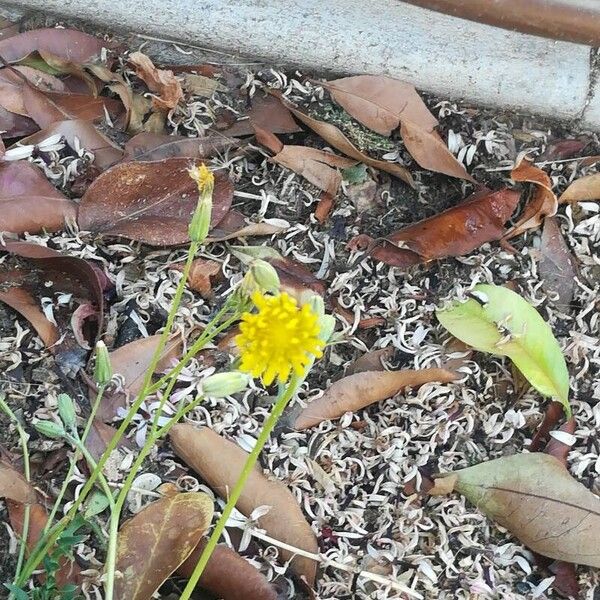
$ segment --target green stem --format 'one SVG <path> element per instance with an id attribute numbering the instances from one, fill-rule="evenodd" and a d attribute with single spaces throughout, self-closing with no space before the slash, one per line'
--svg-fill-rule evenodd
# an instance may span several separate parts
<path id="1" fill-rule="evenodd" d="M 283 392 L 278 397 L 271 413 L 267 419 L 259 435 L 257 442 L 247 458 L 242 471 L 236 483 L 220 517 L 194 570 L 179 600 L 189 600 L 219 540 L 227 522 L 243 490 L 249 476 L 253 470 L 257 460 L 272 431 L 288 403 L 294 395 L 303 379 L 294 375 Z"/>
<path id="2" fill-rule="evenodd" d="M 53 505 L 52 509 L 45 526 L 43 533 L 46 534 L 53 522 L 67 490 L 75 469 L 76 464 L 81 457 L 81 453 L 76 451 L 71 458 L 69 468 L 57 497 Z M 81 438 L 84 445 L 88 435 L 105 390 L 105 385 L 98 388 L 97 394 Z"/>
<path id="3" fill-rule="evenodd" d="M 0 395 L 0 409 L 5 412 L 14 423 L 18 433 L 23 455 L 24 473 L 26 481 L 30 484 L 30 465 L 28 447 L 27 445 L 28 437 L 21 423 L 12 410 L 4 400 L 4 395 Z M 30 522 L 30 505 L 25 503 L 24 510 L 21 543 L 13 582 L 16 587 L 24 561 Z M 9 593 L 9 600 L 14 600 L 14 592 Z"/>

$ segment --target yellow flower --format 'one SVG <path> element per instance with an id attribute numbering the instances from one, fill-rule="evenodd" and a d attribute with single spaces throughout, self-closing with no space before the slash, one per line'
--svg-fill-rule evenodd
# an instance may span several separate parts
<path id="1" fill-rule="evenodd" d="M 261 377 L 264 384 L 269 386 L 276 378 L 280 382 L 286 382 L 292 371 L 300 377 L 313 356 L 320 358 L 325 344 L 319 337 L 320 329 L 317 315 L 307 303 L 299 307 L 294 299 L 285 293 L 270 296 L 255 292 L 251 298 L 258 309 L 257 313 L 244 312 L 240 326 L 241 333 L 236 337 L 236 342 L 241 352 L 241 370 L 255 377 Z"/>
<path id="2" fill-rule="evenodd" d="M 214 185 L 214 175 L 206 165 L 203 163 L 189 169 L 188 172 L 191 178 L 197 182 L 199 193 L 208 192 L 212 192 Z"/>

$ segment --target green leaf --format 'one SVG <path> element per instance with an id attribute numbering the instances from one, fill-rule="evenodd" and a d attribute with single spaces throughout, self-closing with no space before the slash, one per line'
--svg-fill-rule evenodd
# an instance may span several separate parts
<path id="1" fill-rule="evenodd" d="M 571 413 L 568 396 L 569 392 L 569 379 L 566 364 L 560 348 L 549 326 L 535 309 L 523 298 L 507 288 L 492 285 L 480 284 L 474 288 L 474 295 L 478 300 L 470 299 L 462 303 L 457 302 L 451 308 L 437 311 L 438 320 L 451 334 L 477 350 L 501 356 L 508 356 L 534 388 L 542 394 L 558 399 L 563 405 L 568 417 Z"/>
<path id="2" fill-rule="evenodd" d="M 554 457 L 543 453 L 529 453 L 500 458 L 447 474 L 435 479 L 435 487 L 428 492 L 432 495 L 445 495 L 455 490 L 463 495 L 489 517 L 510 531 L 524 544 L 537 553 L 558 560 L 600 567 L 600 547 L 597 534 L 600 530 L 600 498 L 572 477 L 562 463 Z"/>
<path id="3" fill-rule="evenodd" d="M 4 585 L 14 596 L 16 600 L 29 600 L 28 595 L 25 591 L 10 583 L 4 583 Z"/>
<path id="4" fill-rule="evenodd" d="M 91 495 L 89 499 L 86 504 L 86 509 L 84 515 L 86 519 L 88 519 L 101 513 L 109 506 L 109 500 L 103 492 L 99 490 L 95 490 Z"/>

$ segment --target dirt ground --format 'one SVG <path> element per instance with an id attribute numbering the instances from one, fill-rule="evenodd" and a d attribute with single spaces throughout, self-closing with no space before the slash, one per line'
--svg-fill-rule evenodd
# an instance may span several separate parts
<path id="1" fill-rule="evenodd" d="M 559 207 L 558 223 L 579 268 L 573 303 L 564 307 L 547 294 L 539 270 L 541 229 L 514 239 L 515 251 L 491 243 L 464 257 L 446 259 L 408 269 L 390 267 L 347 249 L 347 242 L 361 232 L 377 238 L 456 205 L 474 189 L 470 183 L 421 170 L 408 159 L 400 141 L 380 153 L 399 152 L 416 179 L 416 190 L 382 172 L 365 173 L 377 192 L 365 201 L 346 182 L 327 221 L 321 224 L 313 216 L 320 192 L 300 177 L 270 162 L 266 152 L 250 141 L 243 152 L 228 151 L 210 161 L 212 167 L 227 171 L 235 184 L 235 207 L 255 222 L 281 218 L 290 224 L 284 233 L 267 238 L 247 239 L 249 245 L 266 244 L 309 268 L 325 284 L 327 305 L 342 304 L 347 318 L 337 315 L 337 341 L 315 368 L 261 456 L 263 466 L 294 493 L 319 540 L 325 558 L 378 573 L 390 581 L 400 580 L 428 599 L 481 598 L 523 599 L 556 597 L 550 574 L 536 567 L 531 553 L 457 494 L 435 499 L 406 494 L 405 485 L 417 475 L 451 470 L 525 450 L 542 418 L 547 401 L 514 377 L 509 361 L 475 352 L 462 369 L 463 379 L 453 384 L 430 384 L 301 433 L 288 428 L 292 417 L 303 404 L 316 397 L 365 351 L 390 347 L 389 368 L 422 368 L 439 365 L 447 357 L 449 336 L 435 319 L 434 310 L 479 282 L 510 284 L 535 306 L 552 327 L 567 360 L 571 381 L 571 399 L 577 427 L 568 462 L 572 475 L 600 494 L 600 326 L 598 296 L 600 285 L 600 215 L 597 203 L 581 203 L 576 207 Z M 452 150 L 463 157 L 476 180 L 493 189 L 510 184 L 509 171 L 517 155 L 526 149 L 551 176 L 558 192 L 574 179 L 598 170 L 571 158 L 556 158 L 556 140 L 579 139 L 587 143 L 574 157 L 600 154 L 597 134 L 519 114 L 502 113 L 424 96 Z M 85 258 L 102 267 L 116 288 L 108 303 L 106 344 L 112 349 L 161 329 L 180 274 L 174 267 L 185 259 L 184 249 L 162 249 L 72 231 L 51 235 L 25 235 L 26 239 Z M 0 384 L 13 408 L 29 423 L 34 416 L 56 410 L 56 395 L 65 391 L 77 399 L 84 414 L 90 408 L 82 381 L 62 374 L 26 321 L 0 303 Z M 270 84 L 302 102 L 321 93 L 295 71 L 268 67 L 243 59 L 131 36 L 122 40 L 132 51 L 141 48 L 160 65 L 208 63 L 234 71 L 250 93 Z M 212 400 L 193 412 L 188 422 L 209 427 L 248 449 L 264 421 L 271 401 L 264 390 L 254 387 L 240 397 Z M 220 262 L 223 274 L 212 301 L 188 290 L 175 325 L 187 336 L 198 323 L 206 322 L 243 273 L 226 242 L 205 247 L 199 257 Z M 315 595 L 322 599 L 404 599 L 403 594 L 327 565 L 319 570 Z M 280 586 L 282 598 L 303 598 L 304 593 L 278 562 L 276 548 L 254 537 L 241 552 Z M 42 492 L 54 495 L 64 474 L 60 444 L 47 442 L 31 430 L 31 450 Z M 143 469 L 186 490 L 213 491 L 179 462 L 166 442 Z M 210 102 L 190 98 L 186 109 L 172 119 L 171 130 L 183 135 L 198 135 L 211 125 Z M 585 600 L 600 600 L 600 575 L 591 568 L 579 567 L 578 575 Z M 15 556 L 9 553 L 11 534 L 8 526 L 0 528 L 0 578 L 9 579 Z M 184 374 L 177 400 L 182 401 L 200 384 L 202 365 L 195 362 Z M 101 550 L 81 544 L 77 559 L 90 573 L 101 568 Z M 325 147 L 315 134 L 303 132 L 280 137 L 288 143 Z M 17 451 L 16 436 L 2 417 L 0 434 L 4 448 Z M 232 544 L 255 525 L 241 517 L 229 530 Z M 117 483 L 132 461 L 125 450 L 112 478 Z M 162 588 L 163 597 L 177 597 L 182 583 L 175 580 Z M 235 105 L 240 100 L 219 92 L 217 103 Z M 77 471 L 70 494 L 77 493 L 85 475 Z M 139 432 L 151 414 L 145 412 L 136 423 Z M 70 195 L 70 181 L 64 178 L 58 185 Z M 364 319 L 376 319 L 377 326 L 361 328 Z M 94 584 L 85 594 L 94 597 Z"/>

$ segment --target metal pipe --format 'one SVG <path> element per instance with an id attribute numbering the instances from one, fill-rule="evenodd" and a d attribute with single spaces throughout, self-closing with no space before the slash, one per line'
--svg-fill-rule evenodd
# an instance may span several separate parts
<path id="1" fill-rule="evenodd" d="M 550 38 L 595 46 L 600 46 L 600 0 L 402 0 L 407 3 L 458 17 L 503 28 Z"/>

